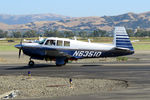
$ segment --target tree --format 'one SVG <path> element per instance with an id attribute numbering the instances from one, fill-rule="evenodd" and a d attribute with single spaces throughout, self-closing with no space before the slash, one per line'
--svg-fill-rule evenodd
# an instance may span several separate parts
<path id="1" fill-rule="evenodd" d="M 65 31 L 64 33 L 64 37 L 70 37 L 74 36 L 74 33 L 71 31 Z"/>
<path id="2" fill-rule="evenodd" d="M 128 29 L 126 30 L 129 36 L 132 37 L 134 36 L 134 31 L 132 29 Z"/>
<path id="3" fill-rule="evenodd" d="M 99 30 L 99 35 L 102 37 L 106 37 L 107 36 L 107 32 L 103 30 Z"/>
<path id="4" fill-rule="evenodd" d="M 23 37 L 28 37 L 26 38 L 35 37 L 37 36 L 36 31 L 32 30 L 28 31 L 23 34 Z"/>
<path id="5" fill-rule="evenodd" d="M 80 37 L 87 37 L 87 32 L 85 31 L 81 31 L 78 33 Z"/>
<path id="6" fill-rule="evenodd" d="M 62 36 L 59 31 L 55 30 L 54 31 L 50 30 L 51 31 L 46 30 L 44 33 L 44 36 L 47 37 L 61 37 Z"/>
<path id="7" fill-rule="evenodd" d="M 150 31 L 146 31 L 141 29 L 138 29 L 136 33 L 133 35 L 136 37 L 144 37 L 149 36 L 150 38 Z"/>
<path id="8" fill-rule="evenodd" d="M 50 31 L 46 30 L 44 34 L 45 37 L 50 37 L 54 36 L 53 31 Z"/>
<path id="9" fill-rule="evenodd" d="M 59 31 L 55 30 L 52 32 L 52 36 L 57 37 L 61 36 L 60 35 Z"/>
<path id="10" fill-rule="evenodd" d="M 90 35 L 93 37 L 103 37 L 108 36 L 107 32 L 103 30 L 101 30 L 97 29 L 99 30 L 94 30 L 92 34 Z"/>
<path id="11" fill-rule="evenodd" d="M 21 32 L 13 32 L 12 34 L 14 38 L 21 38 L 22 34 L 21 36 Z"/>
<path id="12" fill-rule="evenodd" d="M 0 38 L 6 38 L 8 34 L 8 32 L 6 30 L 5 32 L 2 30 L 0 30 Z"/>

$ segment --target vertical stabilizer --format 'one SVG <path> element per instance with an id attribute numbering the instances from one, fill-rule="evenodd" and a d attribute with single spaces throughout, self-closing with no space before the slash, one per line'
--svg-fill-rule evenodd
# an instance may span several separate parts
<path id="1" fill-rule="evenodd" d="M 114 34 L 114 45 L 119 48 L 126 49 L 130 49 L 128 50 L 134 51 L 134 49 L 132 45 L 129 37 L 124 27 L 115 27 Z"/>

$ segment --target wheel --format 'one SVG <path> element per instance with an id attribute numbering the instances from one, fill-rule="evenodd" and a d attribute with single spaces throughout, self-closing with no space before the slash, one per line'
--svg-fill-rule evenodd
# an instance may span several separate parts
<path id="1" fill-rule="evenodd" d="M 29 61 L 28 65 L 30 66 L 34 66 L 34 61 L 30 60 L 32 61 Z"/>
<path id="2" fill-rule="evenodd" d="M 66 61 L 64 64 L 56 64 L 56 66 L 61 66 L 66 65 Z"/>
<path id="3" fill-rule="evenodd" d="M 68 59 L 62 57 L 60 58 L 56 58 L 56 66 L 61 66 L 65 65 L 68 61 Z"/>

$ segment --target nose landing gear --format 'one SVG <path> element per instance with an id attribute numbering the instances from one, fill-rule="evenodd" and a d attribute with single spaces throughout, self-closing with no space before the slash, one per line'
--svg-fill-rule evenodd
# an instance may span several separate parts
<path id="1" fill-rule="evenodd" d="M 31 57 L 30 60 L 28 64 L 28 66 L 34 66 L 34 61 L 31 60 Z"/>

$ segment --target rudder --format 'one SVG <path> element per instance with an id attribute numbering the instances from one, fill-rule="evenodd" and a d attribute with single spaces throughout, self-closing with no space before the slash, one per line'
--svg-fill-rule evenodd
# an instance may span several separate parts
<path id="1" fill-rule="evenodd" d="M 115 27 L 114 34 L 114 45 L 119 48 L 126 49 L 130 49 L 128 50 L 134 51 L 134 49 L 131 42 L 129 37 L 127 33 L 125 28 L 123 27 Z"/>

